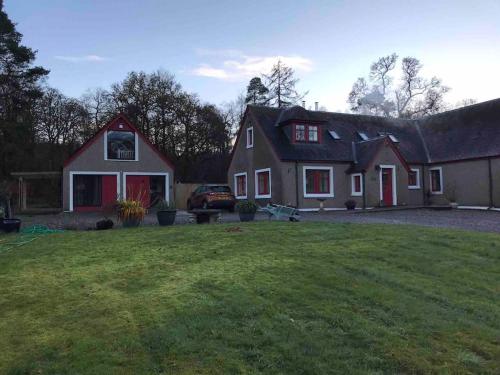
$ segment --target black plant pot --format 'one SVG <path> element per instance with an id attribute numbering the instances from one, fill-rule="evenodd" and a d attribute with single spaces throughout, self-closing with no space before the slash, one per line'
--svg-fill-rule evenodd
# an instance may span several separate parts
<path id="1" fill-rule="evenodd" d="M 255 216 L 255 213 L 251 213 L 239 212 L 240 221 L 242 222 L 246 222 L 253 221 Z"/>
<path id="2" fill-rule="evenodd" d="M 160 226 L 166 226 L 173 225 L 175 221 L 176 214 L 176 210 L 161 210 L 157 211 L 157 216 L 158 222 Z"/>
<path id="3" fill-rule="evenodd" d="M 356 202 L 346 202 L 345 205 L 348 211 L 349 210 L 354 210 L 356 206 Z"/>
<path id="4" fill-rule="evenodd" d="M 128 228 L 137 227 L 140 225 L 141 221 L 141 219 L 135 218 L 129 218 L 131 219 L 124 220 L 123 223 L 123 227 Z"/>
<path id="5" fill-rule="evenodd" d="M 2 223 L 2 227 L 3 231 L 7 233 L 14 232 L 20 232 L 21 220 L 13 218 L 11 219 L 3 219 Z"/>

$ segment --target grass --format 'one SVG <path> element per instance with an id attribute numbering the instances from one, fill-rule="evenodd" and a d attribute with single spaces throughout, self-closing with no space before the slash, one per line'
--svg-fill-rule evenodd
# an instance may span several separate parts
<path id="1" fill-rule="evenodd" d="M 350 373 L 497 373 L 500 367 L 500 235 L 405 226 L 305 223 L 250 223 L 232 231 L 233 225 L 188 226 L 161 228 L 156 227 L 100 232 L 69 232 L 47 235 L 14 250 L 0 252 L 0 374 L 132 374 L 274 373 L 291 374 Z"/>

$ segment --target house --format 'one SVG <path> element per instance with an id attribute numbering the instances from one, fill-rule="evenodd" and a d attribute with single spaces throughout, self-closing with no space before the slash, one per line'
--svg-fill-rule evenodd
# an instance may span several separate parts
<path id="1" fill-rule="evenodd" d="M 174 166 L 162 153 L 158 151 L 140 131 L 123 115 L 118 115 L 101 128 L 98 133 L 75 152 L 70 158 L 65 161 L 63 169 L 63 207 L 65 211 L 98 211 L 111 204 L 119 198 L 129 198 L 140 199 L 145 207 L 149 207 L 161 199 L 169 201 L 172 196 L 172 190 Z"/>
<path id="2" fill-rule="evenodd" d="M 313 111 L 297 106 L 283 109 L 249 105 L 238 133 L 228 172 L 228 179 L 238 199 L 251 199 L 262 205 L 271 202 L 295 206 L 301 210 L 344 209 L 346 200 L 355 200 L 358 207 L 442 205 L 455 202 L 462 206 L 500 207 L 500 98 L 416 120 L 397 119 L 362 115 Z"/>

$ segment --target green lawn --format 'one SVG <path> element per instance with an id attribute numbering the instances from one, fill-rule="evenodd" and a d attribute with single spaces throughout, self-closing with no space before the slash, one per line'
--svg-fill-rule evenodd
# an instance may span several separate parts
<path id="1" fill-rule="evenodd" d="M 500 235 L 404 226 L 309 223 L 262 223 L 239 225 L 242 231 L 231 231 L 234 225 L 156 227 L 102 232 L 70 232 L 48 235 L 15 250 L 0 252 L 0 374 L 124 374 L 275 373 L 290 374 L 351 373 L 498 373 L 500 366 Z"/>

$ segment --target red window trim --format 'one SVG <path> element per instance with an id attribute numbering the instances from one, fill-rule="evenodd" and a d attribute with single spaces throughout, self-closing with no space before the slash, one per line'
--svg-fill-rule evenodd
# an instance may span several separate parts
<path id="1" fill-rule="evenodd" d="M 331 171 L 330 170 L 320 169 L 310 169 L 306 170 L 306 179 L 309 173 L 313 175 L 313 190 L 311 191 L 307 191 L 307 181 L 306 184 L 306 193 L 309 194 L 330 194 L 330 175 Z M 325 172 L 327 176 L 327 180 L 326 191 L 321 191 L 321 174 Z"/>
<path id="2" fill-rule="evenodd" d="M 257 188 L 257 195 L 261 196 L 270 195 L 270 170 L 264 170 L 256 172 Z M 263 181 L 263 190 L 261 190 L 261 183 L 260 175 L 265 176 L 262 181 Z"/>
<path id="3" fill-rule="evenodd" d="M 321 143 L 321 129 L 319 125 L 310 125 L 302 123 L 296 123 L 298 124 L 293 124 L 292 141 L 294 143 Z M 297 140 L 296 136 L 297 132 L 296 127 L 298 126 L 304 126 L 304 134 L 305 140 Z M 314 141 L 309 140 L 309 128 L 314 126 L 317 130 L 317 139 L 318 140 Z"/>

